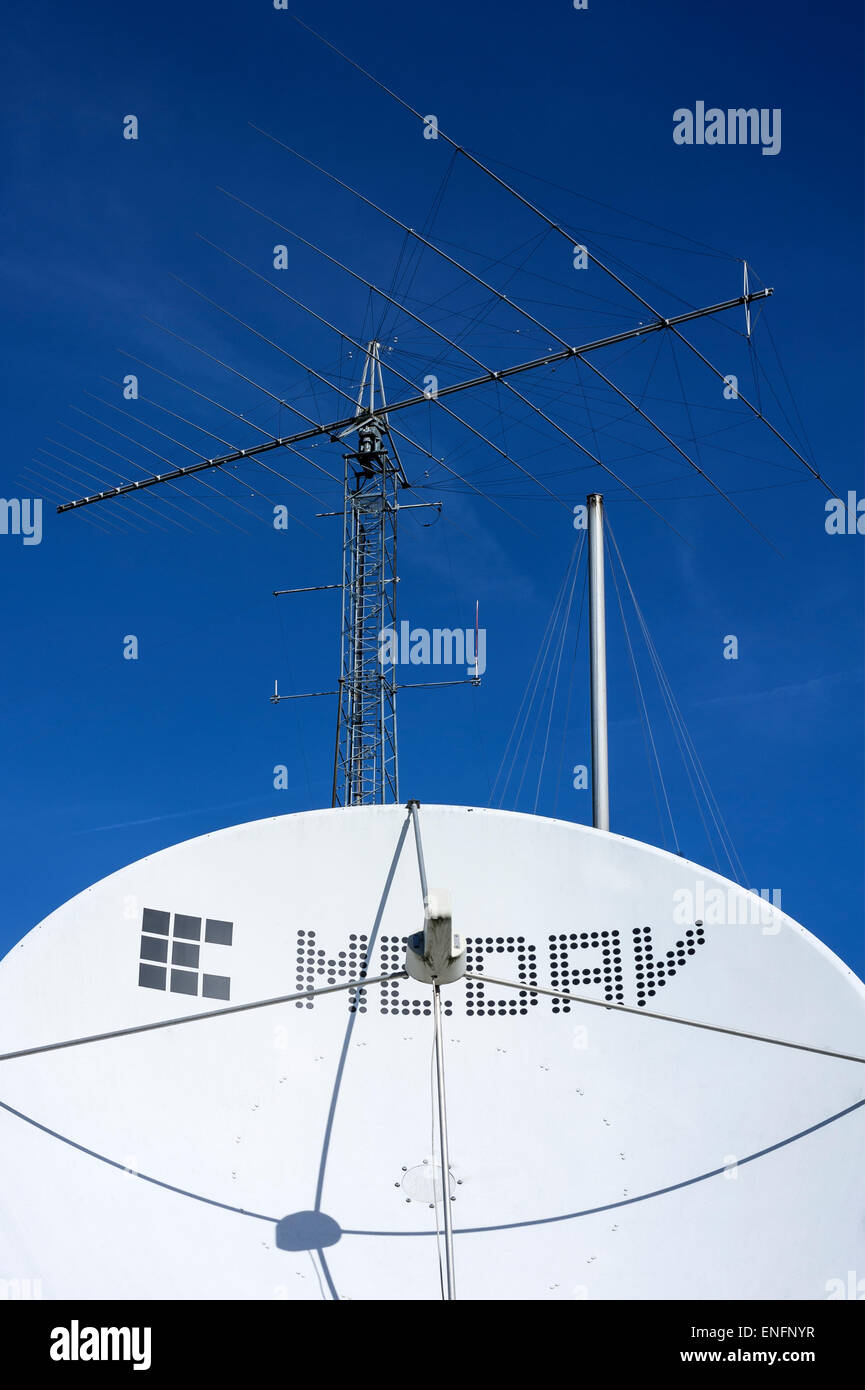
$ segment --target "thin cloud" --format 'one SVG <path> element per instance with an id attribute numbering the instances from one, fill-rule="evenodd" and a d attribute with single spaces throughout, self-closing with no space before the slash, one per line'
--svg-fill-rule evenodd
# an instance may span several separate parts
<path id="1" fill-rule="evenodd" d="M 163 821 L 184 818 L 190 816 L 230 809 L 242 806 L 261 805 L 265 798 L 259 796 L 236 801 L 143 818 L 130 820 L 76 830 L 70 833 L 77 835 L 88 834 L 140 825 L 159 823 Z M 297 785 L 287 789 L 292 790 L 297 790 Z"/>

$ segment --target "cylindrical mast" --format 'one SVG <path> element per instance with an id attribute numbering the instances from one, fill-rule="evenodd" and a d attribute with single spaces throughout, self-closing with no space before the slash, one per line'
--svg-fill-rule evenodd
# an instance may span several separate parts
<path id="1" fill-rule="evenodd" d="M 593 827 L 609 830 L 609 780 L 608 757 L 604 553 L 603 498 L 599 493 L 587 496 L 588 518 L 590 628 L 592 788 Z"/>

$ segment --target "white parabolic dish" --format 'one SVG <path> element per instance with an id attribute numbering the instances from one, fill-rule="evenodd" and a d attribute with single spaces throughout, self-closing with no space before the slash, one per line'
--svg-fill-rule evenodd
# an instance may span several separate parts
<path id="1" fill-rule="evenodd" d="M 411 1299 L 441 1297 L 434 1189 L 431 989 L 411 980 L 367 989 L 358 1009 L 347 992 L 0 1063 L 0 1280 L 40 1280 L 44 1298 Z M 442 989 L 457 1292 L 460 1299 L 821 1298 L 865 1264 L 861 1194 L 865 1130 L 865 1066 L 728 1035 L 463 981 Z M 235 826 L 167 849 L 111 875 L 49 915 L 0 964 L 0 1051 L 4 1052 L 214 1008 L 344 980 L 402 969 L 405 936 L 423 928 L 422 901 L 412 828 L 402 806 L 303 813 Z M 848 968 L 805 929 L 716 874 L 653 847 L 569 823 L 477 809 L 422 806 L 420 820 L 430 890 L 450 893 L 456 929 L 469 940 L 469 971 L 568 990 L 709 1023 L 861 1056 L 865 1031 L 865 989 Z"/>

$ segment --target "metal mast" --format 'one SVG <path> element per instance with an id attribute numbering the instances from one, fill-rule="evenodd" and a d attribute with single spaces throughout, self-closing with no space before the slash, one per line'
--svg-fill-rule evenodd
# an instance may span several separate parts
<path id="1" fill-rule="evenodd" d="M 609 831 L 609 783 L 608 760 L 604 553 L 603 498 L 599 493 L 587 496 L 588 516 L 591 709 L 592 789 L 593 827 Z"/>
<path id="2" fill-rule="evenodd" d="M 379 342 L 371 341 L 368 346 L 356 411 L 358 419 L 356 452 L 345 454 L 343 528 L 341 662 L 332 805 L 349 806 L 399 801 L 396 723 L 396 688 L 390 645 L 382 643 L 382 633 L 396 633 L 396 594 L 397 486 L 407 481 L 387 427 Z"/>

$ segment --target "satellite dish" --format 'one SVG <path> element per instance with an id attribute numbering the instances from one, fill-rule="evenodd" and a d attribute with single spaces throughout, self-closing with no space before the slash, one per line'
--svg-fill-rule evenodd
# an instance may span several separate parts
<path id="1" fill-rule="evenodd" d="M 783 913 L 713 872 L 625 837 L 553 820 L 470 808 L 424 806 L 419 813 L 430 899 L 426 921 L 449 922 L 465 950 L 466 976 L 441 987 L 449 1160 L 447 1187 L 459 1297 L 468 1299 L 825 1298 L 830 1281 L 865 1263 L 860 1211 L 865 1106 L 862 1062 L 865 988 L 827 948 Z M 431 987 L 404 978 L 21 1057 L 2 1062 L 0 1275 L 41 1278 L 44 1298 L 438 1299 L 442 1287 L 443 1175 L 438 1150 Z M 0 964 L 0 1051 L 4 1054 L 220 1009 L 405 970 L 406 938 L 424 931 L 425 913 L 410 816 L 398 805 L 295 814 L 236 826 L 159 852 L 106 878 L 49 915 Z M 569 993 L 634 1012 L 574 1003 Z M 639 1015 L 653 1013 L 691 1020 L 704 1028 Z"/>

